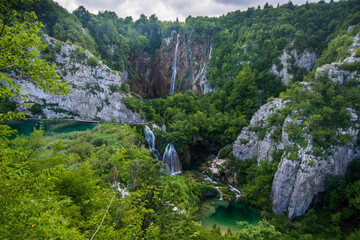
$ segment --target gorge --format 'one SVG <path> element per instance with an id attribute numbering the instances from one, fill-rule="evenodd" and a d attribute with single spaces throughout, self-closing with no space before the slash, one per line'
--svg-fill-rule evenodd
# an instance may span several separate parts
<path id="1" fill-rule="evenodd" d="M 187 17 L 185 21 L 160 21 L 155 14 L 149 17 L 142 15 L 136 20 L 118 17 L 114 11 L 101 11 L 95 15 L 82 6 L 70 13 L 52 0 L 41 0 L 22 4 L 0 3 L 0 21 L 9 14 L 11 21 L 1 21 L 5 31 L 0 31 L 0 45 L 9 47 L 0 49 L 0 139 L 1 177 L 0 181 L 1 219 L 0 236 L 5 239 L 18 238 L 117 239 L 355 239 L 359 235 L 360 193 L 360 83 L 360 0 L 307 2 L 300 6 L 289 3 L 235 11 L 219 17 Z M 23 136 L 21 128 L 14 127 L 14 120 L 28 118 L 21 126 L 30 125 Z M 33 127 L 33 121 L 43 122 L 44 128 Z M 82 121 L 95 122 L 83 125 Z M 18 136 L 11 128 L 18 129 Z"/>

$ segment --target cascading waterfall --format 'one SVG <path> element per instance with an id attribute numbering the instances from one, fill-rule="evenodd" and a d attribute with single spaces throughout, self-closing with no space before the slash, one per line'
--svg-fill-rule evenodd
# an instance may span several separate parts
<path id="1" fill-rule="evenodd" d="M 242 195 L 240 191 L 231 185 L 229 184 L 227 185 L 230 187 L 231 191 L 233 191 L 234 192 L 236 196 L 234 197 L 237 198 L 242 197 Z"/>
<path id="2" fill-rule="evenodd" d="M 212 183 L 216 184 L 217 183 L 219 182 L 212 180 L 209 176 L 205 175 L 204 176 L 204 180 L 209 181 Z M 222 202 L 223 198 L 223 195 L 219 188 L 220 187 L 215 186 L 215 187 L 218 191 L 220 195 L 219 201 L 220 199 Z"/>
<path id="3" fill-rule="evenodd" d="M 146 125 L 145 128 L 145 138 L 148 144 L 150 150 L 153 152 L 157 159 L 158 159 L 159 155 L 158 157 L 159 154 L 155 147 L 155 136 L 152 130 Z"/>
<path id="4" fill-rule="evenodd" d="M 170 95 L 172 95 L 174 94 L 175 84 L 176 77 L 177 73 L 177 55 L 179 43 L 179 35 L 180 33 L 177 34 L 177 39 L 174 55 L 174 61 L 172 69 L 171 83 L 170 88 Z"/>
<path id="5" fill-rule="evenodd" d="M 152 150 L 155 148 L 155 136 L 152 130 L 146 125 L 145 128 L 145 138 L 148 143 L 149 149 Z"/>
<path id="6" fill-rule="evenodd" d="M 181 164 L 176 151 L 173 145 L 169 143 L 166 147 L 162 162 L 166 165 L 166 170 L 172 174 L 172 175 L 181 173 Z"/>
<path id="7" fill-rule="evenodd" d="M 230 145 L 226 145 L 226 146 L 219 150 L 219 151 L 216 157 L 216 160 L 219 158 L 221 151 L 228 147 Z"/>
<path id="8" fill-rule="evenodd" d="M 201 76 L 203 75 L 204 71 L 208 64 L 208 62 L 211 58 L 212 50 L 212 46 L 209 42 L 209 52 L 208 61 L 205 61 L 203 65 L 200 69 L 196 76 L 195 77 L 194 81 L 193 82 L 193 86 L 195 86 Z"/>

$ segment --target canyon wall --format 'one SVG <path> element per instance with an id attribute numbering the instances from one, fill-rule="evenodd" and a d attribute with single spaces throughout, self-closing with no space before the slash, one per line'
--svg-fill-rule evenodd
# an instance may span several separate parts
<path id="1" fill-rule="evenodd" d="M 178 33 L 174 30 L 169 38 L 163 38 L 161 46 L 158 52 L 152 54 L 146 53 L 131 56 L 131 60 L 135 73 L 129 79 L 132 89 L 132 91 L 146 98 L 165 97 L 170 95 L 170 91 L 173 73 L 176 72 L 174 84 L 174 93 L 179 92 L 184 92 L 190 89 L 197 94 L 206 93 L 213 90 L 209 86 L 206 77 L 207 68 L 212 52 L 211 44 L 208 39 L 193 39 L 185 32 Z"/>

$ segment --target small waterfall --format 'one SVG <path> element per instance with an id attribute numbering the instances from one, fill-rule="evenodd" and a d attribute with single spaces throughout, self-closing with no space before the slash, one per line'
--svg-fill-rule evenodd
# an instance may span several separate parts
<path id="1" fill-rule="evenodd" d="M 181 164 L 176 151 L 173 145 L 169 143 L 166 147 L 165 153 L 164 153 L 162 162 L 166 165 L 166 170 L 172 174 L 172 175 L 181 173 Z"/>
<path id="2" fill-rule="evenodd" d="M 179 32 L 177 35 L 177 39 L 174 55 L 174 61 L 172 69 L 171 83 L 170 88 L 170 95 L 172 95 L 174 94 L 175 84 L 176 77 L 177 73 L 177 55 L 179 43 Z"/>
<path id="3" fill-rule="evenodd" d="M 220 196 L 219 200 L 222 201 L 223 201 L 223 197 L 222 193 L 219 189 L 219 187 L 216 187 L 216 188 L 220 194 Z"/>
<path id="4" fill-rule="evenodd" d="M 146 125 L 145 128 L 145 138 L 148 144 L 150 150 L 153 152 L 157 159 L 158 159 L 159 155 L 158 151 L 155 148 L 155 136 L 152 130 Z"/>
<path id="5" fill-rule="evenodd" d="M 226 145 L 226 146 L 219 150 L 219 151 L 216 157 L 216 160 L 219 158 L 221 151 L 228 147 L 230 145 Z"/>
<path id="6" fill-rule="evenodd" d="M 158 125 L 154 124 L 152 125 L 153 131 L 155 128 L 161 131 L 161 129 Z"/>
<path id="7" fill-rule="evenodd" d="M 121 194 L 123 198 L 129 196 L 129 192 L 127 190 L 125 186 L 123 189 L 120 187 L 120 183 L 116 181 L 116 183 L 115 181 L 112 185 L 112 187 L 116 187 L 116 190 L 121 193 Z"/>
<path id="8" fill-rule="evenodd" d="M 237 198 L 242 197 L 242 195 L 240 191 L 231 185 L 229 184 L 227 185 L 230 187 L 231 191 L 233 191 L 234 192 L 236 196 L 234 197 Z"/>
<path id="9" fill-rule="evenodd" d="M 212 183 L 216 183 L 215 184 L 219 182 L 212 180 L 209 176 L 205 175 L 203 176 L 205 177 L 204 180 L 209 181 Z M 215 187 L 218 191 L 220 195 L 219 201 L 220 199 L 222 202 L 223 198 L 223 195 L 219 188 L 220 187 L 215 186 Z"/>

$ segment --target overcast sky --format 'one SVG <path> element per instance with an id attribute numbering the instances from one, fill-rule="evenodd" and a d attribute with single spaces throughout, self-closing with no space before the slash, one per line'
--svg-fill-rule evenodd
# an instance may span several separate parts
<path id="1" fill-rule="evenodd" d="M 110 10 L 116 12 L 118 16 L 124 18 L 131 15 L 134 20 L 139 18 L 140 14 L 144 14 L 147 16 L 154 14 L 161 20 L 174 20 L 178 17 L 180 21 L 184 21 L 187 16 L 219 16 L 235 10 L 245 10 L 249 7 L 257 7 L 259 4 L 262 8 L 266 2 L 276 7 L 278 3 L 282 4 L 288 2 L 288 0 L 251 0 L 253 1 L 245 0 L 54 0 L 71 12 L 82 5 L 92 13 L 96 14 L 100 11 Z M 292 0 L 293 3 L 299 5 L 304 4 L 307 0 Z M 318 0 L 309 0 L 309 2 L 318 2 Z"/>

